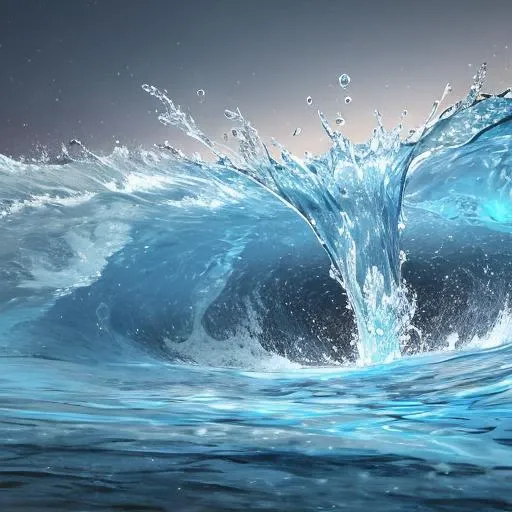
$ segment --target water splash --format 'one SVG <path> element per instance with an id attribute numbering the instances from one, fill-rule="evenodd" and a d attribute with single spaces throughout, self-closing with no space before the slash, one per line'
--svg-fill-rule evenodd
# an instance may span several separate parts
<path id="1" fill-rule="evenodd" d="M 186 156 L 166 141 L 149 151 L 116 147 L 108 157 L 95 154 L 76 141 L 55 160 L 19 162 L 0 155 L 0 275 L 0 320 L 2 476 L 2 504 L 12 510 L 105 509 L 167 509 L 170 495 L 176 508 L 185 510 L 250 509 L 308 510 L 361 509 L 380 504 L 387 510 L 510 510 L 510 453 L 512 425 L 512 319 L 504 298 L 512 293 L 511 187 L 512 99 L 508 92 L 489 97 L 480 92 L 471 103 L 440 114 L 414 131 L 415 138 L 400 139 L 399 127 L 387 132 L 378 113 L 375 134 L 366 144 L 353 145 L 318 115 L 333 144 L 327 155 L 296 158 L 280 145 L 281 161 L 276 161 L 239 110 L 231 110 L 229 133 L 236 133 L 237 152 L 210 139 L 171 101 L 162 121 L 182 128 L 211 149 L 219 160 L 215 164 Z M 331 256 L 333 276 L 349 290 L 355 314 L 372 322 L 360 324 L 359 351 L 373 361 L 392 357 L 406 335 L 415 300 L 407 299 L 402 274 L 418 293 L 414 323 L 423 329 L 422 345 L 438 350 L 443 343 L 459 353 L 432 353 L 365 368 L 344 367 L 354 362 L 347 297 L 328 275 L 329 261 L 301 218 L 305 218 Z M 395 337 L 373 322 L 382 320 Z M 449 269 L 463 273 L 467 281 L 458 279 Z M 317 331 L 304 328 L 308 316 Z"/>
<path id="2" fill-rule="evenodd" d="M 281 161 L 275 161 L 256 131 L 238 110 L 225 112 L 227 118 L 237 123 L 238 153 L 219 147 L 198 129 L 191 117 L 186 115 L 163 93 L 154 86 L 143 85 L 144 89 L 162 102 L 166 111 L 158 116 L 161 123 L 177 127 L 209 148 L 224 165 L 248 177 L 275 195 L 305 219 L 330 257 L 332 264 L 331 274 L 347 291 L 355 315 L 358 331 L 357 345 L 360 361 L 365 364 L 390 360 L 400 355 L 402 345 L 407 342 L 414 310 L 414 300 L 409 301 L 401 276 L 400 233 L 402 201 L 408 173 L 416 172 L 423 161 L 451 148 L 463 145 L 480 133 L 501 122 L 506 116 L 507 111 L 497 97 L 480 96 L 487 69 L 485 63 L 477 73 L 467 96 L 437 117 L 439 107 L 452 88 L 448 83 L 440 100 L 434 102 L 431 111 L 424 124 L 402 142 L 401 136 L 402 124 L 389 131 L 384 128 L 380 113 L 376 112 L 377 126 L 370 140 L 363 144 L 354 144 L 340 133 L 332 129 L 323 113 L 318 111 L 321 123 L 332 143 L 330 150 L 323 156 L 298 158 L 277 142 L 273 142 L 280 152 Z M 342 87 L 348 86 L 351 78 L 342 74 L 339 80 Z M 343 119 L 338 115 L 336 126 L 343 125 Z M 312 98 L 308 95 L 307 103 L 312 105 Z"/>

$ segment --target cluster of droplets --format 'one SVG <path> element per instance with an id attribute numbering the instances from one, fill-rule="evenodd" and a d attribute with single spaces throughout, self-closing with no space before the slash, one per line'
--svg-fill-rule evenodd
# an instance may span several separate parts
<path id="1" fill-rule="evenodd" d="M 453 106 L 441 115 L 442 118 L 449 117 L 457 111 L 473 103 L 478 97 L 486 77 L 487 67 L 484 62 L 473 78 L 474 82 L 467 97 Z M 435 121 L 440 106 L 446 98 L 452 91 L 452 87 L 449 82 L 445 88 L 441 98 L 433 103 L 432 109 L 425 123 L 419 128 L 410 130 L 406 142 L 417 142 Z M 338 78 L 339 85 L 343 90 L 347 89 L 351 82 L 351 78 L 347 73 L 342 73 Z M 341 112 L 337 112 L 335 120 L 336 127 L 341 127 L 345 125 L 346 121 Z M 228 120 L 234 120 L 238 118 L 239 113 L 226 109 L 223 113 Z M 199 89 L 195 93 L 203 102 L 206 94 L 205 89 Z M 404 109 L 401 115 L 400 130 L 402 129 L 404 119 L 407 115 L 408 111 Z M 294 137 L 299 136 L 302 132 L 302 127 L 296 127 L 292 134 Z M 306 96 L 306 102 L 308 106 L 312 106 L 314 101 L 311 95 Z M 352 102 L 352 98 L 349 94 L 344 97 L 344 104 L 348 105 Z M 229 131 L 233 137 L 238 138 L 240 135 L 237 129 L 233 129 Z M 228 133 L 224 133 L 224 141 L 228 142 L 229 138 Z"/>
<path id="2" fill-rule="evenodd" d="M 345 89 L 350 85 L 351 79 L 349 75 L 343 72 L 338 78 L 338 82 L 341 88 Z M 343 126 L 347 123 L 344 118 L 339 111 L 336 115 L 335 124 L 339 127 Z M 306 104 L 309 106 L 313 105 L 313 99 L 310 95 L 306 97 Z M 301 135 L 302 130 L 300 127 L 296 127 L 293 133 L 293 136 Z M 344 103 L 347 105 L 352 102 L 352 97 L 348 95 L 344 99 Z"/>
<path id="3" fill-rule="evenodd" d="M 349 85 L 351 81 L 350 75 L 343 73 L 338 77 L 338 81 L 339 85 L 342 89 L 346 89 Z M 339 111 L 336 116 L 335 123 L 338 127 L 345 126 L 346 122 L 344 118 Z M 347 105 L 352 102 L 351 96 L 347 95 L 344 99 L 344 103 Z"/>

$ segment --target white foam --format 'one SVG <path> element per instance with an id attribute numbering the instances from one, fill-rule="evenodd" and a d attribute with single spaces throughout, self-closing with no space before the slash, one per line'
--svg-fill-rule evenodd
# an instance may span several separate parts
<path id="1" fill-rule="evenodd" d="M 18 213 L 27 208 L 39 208 L 52 205 L 56 206 L 71 207 L 85 203 L 91 199 L 95 194 L 87 192 L 65 197 L 46 194 L 32 196 L 28 199 L 15 201 L 6 208 L 0 211 L 0 217 L 5 217 L 9 215 Z"/>
<path id="2" fill-rule="evenodd" d="M 68 232 L 64 237 L 74 254 L 64 269 L 55 271 L 47 262 L 44 254 L 35 254 L 31 256 L 32 262 L 30 271 L 32 279 L 23 281 L 18 286 L 22 288 L 40 289 L 45 288 L 52 288 L 58 291 L 58 295 L 65 295 L 72 289 L 89 285 L 100 276 L 108 261 L 108 258 L 121 249 L 129 241 L 129 226 L 121 223 L 106 221 L 97 227 L 93 233 Z"/>
<path id="3" fill-rule="evenodd" d="M 507 304 L 498 316 L 493 326 L 484 336 L 480 337 L 475 335 L 471 341 L 464 347 L 471 349 L 486 349 L 498 347 L 506 344 L 512 342 L 512 313 Z"/>
<path id="4" fill-rule="evenodd" d="M 139 173 L 130 173 L 124 177 L 123 183 L 120 185 L 114 181 L 107 182 L 103 185 L 112 192 L 132 194 L 138 192 L 147 192 L 153 190 L 164 189 L 172 185 L 177 181 L 170 176 L 145 174 Z"/>
<path id="5" fill-rule="evenodd" d="M 170 340 L 166 340 L 168 346 L 173 354 L 186 361 L 191 361 L 202 366 L 206 366 L 218 368 L 236 368 L 251 371 L 276 372 L 302 368 L 300 364 L 291 361 L 287 358 L 271 352 L 262 347 L 259 340 L 263 333 L 259 320 L 258 314 L 250 304 L 246 304 L 247 315 L 245 325 L 241 325 L 233 335 L 223 340 L 217 340 L 208 335 L 200 322 L 195 322 L 194 331 L 186 341 L 177 343 Z"/>
<path id="6" fill-rule="evenodd" d="M 180 208 L 198 208 L 217 209 L 221 207 L 226 203 L 218 199 L 212 199 L 204 197 L 192 197 L 188 196 L 180 200 L 169 200 L 164 203 L 167 205 Z"/>

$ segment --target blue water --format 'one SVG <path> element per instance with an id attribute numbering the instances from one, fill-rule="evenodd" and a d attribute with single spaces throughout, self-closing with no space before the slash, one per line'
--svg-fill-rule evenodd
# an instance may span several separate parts
<path id="1" fill-rule="evenodd" d="M 509 311 L 511 256 L 512 100 L 507 92 L 494 97 L 481 94 L 486 69 L 482 67 L 467 97 L 439 115 L 439 108 L 415 133 L 405 137 L 399 127 L 387 132 L 379 117 L 375 133 L 367 144 L 354 145 L 332 127 L 324 113 L 319 117 L 333 144 L 327 155 L 296 157 L 278 144 L 278 157 L 237 110 L 225 112 L 235 125 L 236 135 L 224 145 L 213 142 L 163 94 L 147 86 L 166 106 L 159 120 L 182 129 L 212 150 L 216 163 L 186 157 L 167 144 L 148 150 L 117 149 L 109 156 L 96 155 L 75 142 L 59 158 L 20 162 L 0 155 L 0 370 L 0 502 L 3 510 L 367 510 L 512 510 L 512 317 Z"/>

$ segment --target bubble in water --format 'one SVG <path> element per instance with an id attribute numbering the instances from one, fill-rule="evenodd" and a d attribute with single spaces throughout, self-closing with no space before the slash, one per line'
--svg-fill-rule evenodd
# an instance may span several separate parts
<path id="1" fill-rule="evenodd" d="M 197 92 L 197 96 L 201 97 L 205 96 L 205 92 L 204 89 L 198 89 Z"/>
<path id="2" fill-rule="evenodd" d="M 350 104 L 352 102 L 352 98 L 350 96 L 346 96 L 345 98 L 345 102 L 346 104 Z"/>
<path id="3" fill-rule="evenodd" d="M 294 130 L 293 135 L 294 136 L 299 136 L 302 131 L 303 130 L 299 127 L 298 127 Z"/>
<path id="4" fill-rule="evenodd" d="M 345 88 L 350 84 L 351 80 L 350 76 L 344 73 L 338 77 L 339 85 L 343 88 Z"/>
<path id="5" fill-rule="evenodd" d="M 338 115 L 335 121 L 336 125 L 341 126 L 343 126 L 345 123 L 345 119 L 340 115 Z"/>
<path id="6" fill-rule="evenodd" d="M 306 99 L 307 104 L 310 105 L 313 103 L 313 100 L 311 96 L 308 96 Z"/>
<path id="7" fill-rule="evenodd" d="M 97 324 L 101 331 L 108 331 L 108 326 L 110 318 L 110 310 L 106 303 L 101 302 L 98 306 L 96 310 Z"/>

